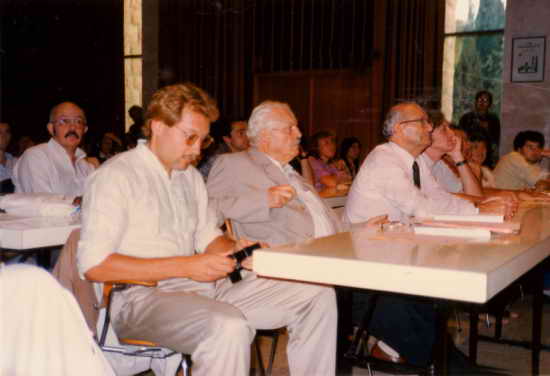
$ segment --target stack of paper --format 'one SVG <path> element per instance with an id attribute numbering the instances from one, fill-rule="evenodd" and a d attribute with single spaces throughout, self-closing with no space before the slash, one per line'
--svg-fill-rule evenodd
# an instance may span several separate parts
<path id="1" fill-rule="evenodd" d="M 504 222 L 503 215 L 470 215 L 466 216 L 456 215 L 437 215 L 432 218 L 417 219 L 414 233 L 427 235 L 477 238 L 486 239 L 490 238 L 491 232 L 508 234 L 519 231 L 520 227 L 520 222 Z"/>

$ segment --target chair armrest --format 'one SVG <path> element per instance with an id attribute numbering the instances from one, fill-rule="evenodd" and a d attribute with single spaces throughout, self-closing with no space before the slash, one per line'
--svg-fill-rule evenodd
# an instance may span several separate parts
<path id="1" fill-rule="evenodd" d="M 114 287 L 120 287 L 119 290 L 121 290 L 127 287 L 127 285 L 137 285 L 147 287 L 156 287 L 158 283 L 155 281 L 150 281 L 128 280 L 117 280 L 115 281 L 108 281 L 104 282 L 103 291 L 102 303 L 100 306 L 101 308 L 105 307 L 109 304 L 113 290 Z"/>
<path id="2" fill-rule="evenodd" d="M 116 280 L 112 281 L 108 281 L 103 284 L 108 285 L 106 284 L 114 285 L 123 284 L 134 285 L 138 285 L 148 287 L 156 287 L 158 283 L 156 282 L 158 281 L 150 281 L 130 280 Z"/>
<path id="3" fill-rule="evenodd" d="M 148 287 L 157 287 L 157 281 L 122 280 L 118 280 L 114 281 L 104 281 L 102 301 L 99 308 L 106 308 L 106 311 L 104 323 L 101 335 L 99 341 L 99 346 L 104 346 L 108 328 L 110 324 L 110 311 L 112 295 L 114 292 L 123 290 L 129 286 L 127 285 L 136 285 Z"/>

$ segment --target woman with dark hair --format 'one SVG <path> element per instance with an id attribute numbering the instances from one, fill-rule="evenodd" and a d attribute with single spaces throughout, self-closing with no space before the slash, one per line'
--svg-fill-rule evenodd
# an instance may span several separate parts
<path id="1" fill-rule="evenodd" d="M 489 146 L 489 141 L 485 132 L 479 131 L 473 131 L 468 134 L 469 148 L 465 156 L 472 171 L 484 188 L 496 188 L 495 178 L 491 169 L 486 166 L 487 154 Z"/>
<path id="2" fill-rule="evenodd" d="M 336 189 L 343 184 L 349 184 L 351 181 L 351 176 L 345 170 L 345 165 L 343 161 L 335 159 L 336 153 L 336 144 L 332 133 L 325 131 L 320 131 L 313 135 L 311 145 L 309 160 L 314 176 L 315 188 L 319 191 L 329 188 Z"/>
<path id="3" fill-rule="evenodd" d="M 355 177 L 359 169 L 359 158 L 361 150 L 361 144 L 359 140 L 355 137 L 348 137 L 343 140 L 340 147 L 340 151 L 339 155 L 345 166 L 349 175 L 353 178 Z"/>

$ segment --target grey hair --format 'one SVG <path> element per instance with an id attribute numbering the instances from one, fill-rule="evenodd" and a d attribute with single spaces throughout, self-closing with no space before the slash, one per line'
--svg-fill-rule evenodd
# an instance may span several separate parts
<path id="1" fill-rule="evenodd" d="M 382 134 L 386 139 L 390 139 L 394 132 L 395 125 L 404 120 L 404 113 L 403 108 L 410 105 L 420 106 L 414 102 L 404 102 L 399 104 L 392 107 L 387 114 L 383 125 Z"/>
<path id="2" fill-rule="evenodd" d="M 266 100 L 254 108 L 248 122 L 247 135 L 252 146 L 256 146 L 262 131 L 271 127 L 271 126 L 278 121 L 274 118 L 273 113 L 278 109 L 287 111 L 294 116 L 290 107 L 287 103 L 274 101 L 270 100 Z"/>

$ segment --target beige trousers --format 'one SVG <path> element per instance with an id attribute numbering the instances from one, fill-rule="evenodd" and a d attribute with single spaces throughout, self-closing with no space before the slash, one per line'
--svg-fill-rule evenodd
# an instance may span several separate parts
<path id="1" fill-rule="evenodd" d="M 250 346 L 255 334 L 255 329 L 272 329 L 286 326 L 290 336 L 287 351 L 291 375 L 335 375 L 337 313 L 335 294 L 332 288 L 315 285 L 259 278 L 252 272 L 243 272 L 243 280 L 235 284 L 225 279 L 214 284 L 197 282 L 185 279 L 177 279 L 162 281 L 157 288 L 133 287 L 117 294 L 113 302 L 113 323 L 118 336 L 150 340 L 177 351 L 191 354 L 193 362 L 193 376 L 248 375 L 250 368 Z"/>

